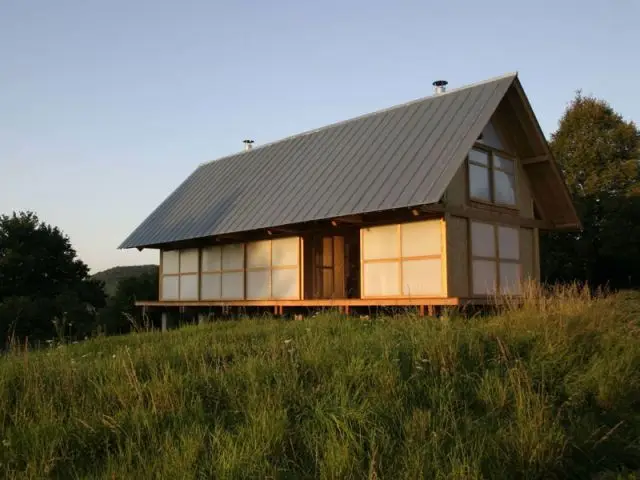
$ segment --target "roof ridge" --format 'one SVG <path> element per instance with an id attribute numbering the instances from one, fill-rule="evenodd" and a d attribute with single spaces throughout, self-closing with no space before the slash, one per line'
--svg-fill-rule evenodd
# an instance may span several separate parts
<path id="1" fill-rule="evenodd" d="M 516 78 L 518 74 L 517 70 L 500 75 L 492 77 L 484 80 L 468 84 L 449 90 L 439 94 L 433 94 L 414 99 L 409 101 L 362 114 L 343 120 L 338 121 L 319 127 L 294 134 L 254 147 L 250 150 L 233 153 L 227 155 L 203 162 L 197 168 L 225 159 L 241 155 L 249 155 L 256 151 L 275 144 L 312 134 L 354 121 L 373 116 L 436 98 L 440 98 L 443 96 L 497 81 L 510 77 Z"/>

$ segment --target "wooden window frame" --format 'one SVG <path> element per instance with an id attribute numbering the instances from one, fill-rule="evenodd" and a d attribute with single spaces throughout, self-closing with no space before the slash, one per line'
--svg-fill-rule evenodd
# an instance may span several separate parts
<path id="1" fill-rule="evenodd" d="M 469 292 L 471 297 L 478 298 L 484 298 L 488 296 L 504 296 L 506 295 L 519 296 L 523 293 L 502 293 L 502 289 L 500 271 L 500 264 L 514 264 L 518 266 L 518 275 L 521 286 L 523 282 L 523 275 L 521 243 L 520 231 L 521 227 L 502 223 L 494 222 L 478 221 L 469 219 L 468 223 L 468 240 L 469 262 L 468 268 L 469 274 Z M 495 269 L 496 279 L 495 292 L 491 293 L 476 293 L 474 290 L 474 274 L 473 266 L 474 260 L 482 260 L 495 262 Z M 494 244 L 494 256 L 490 257 L 475 255 L 473 253 L 473 229 L 472 227 L 473 223 L 488 225 L 492 226 L 493 230 Z M 517 231 L 518 247 L 518 260 L 514 259 L 500 258 L 499 247 L 499 227 L 515 229 Z"/>
<path id="2" fill-rule="evenodd" d="M 303 269 L 302 260 L 302 241 L 299 235 L 294 237 L 289 237 L 271 238 L 247 242 L 244 245 L 244 299 L 249 300 L 297 300 L 302 298 L 302 282 L 301 273 Z M 296 288 L 298 293 L 296 298 L 277 298 L 273 296 L 273 270 L 298 270 Z M 273 265 L 273 242 L 285 238 L 296 238 L 298 243 L 297 265 Z M 269 294 L 266 298 L 260 297 L 249 297 L 247 287 L 248 272 L 261 272 L 264 271 L 269 271 Z M 247 259 L 248 245 L 251 243 L 265 242 L 264 241 L 268 242 L 269 248 L 269 265 L 258 267 L 247 267 Z"/>
<path id="3" fill-rule="evenodd" d="M 519 210 L 518 203 L 519 194 L 518 181 L 518 166 L 517 157 L 502 150 L 482 144 L 476 143 L 472 149 L 486 154 L 488 159 L 488 165 L 484 165 L 480 163 L 472 161 L 469 155 L 467 155 L 467 196 L 471 202 L 514 210 Z M 490 199 L 488 200 L 482 198 L 474 197 L 471 192 L 471 165 L 483 168 L 488 171 L 489 183 L 489 193 Z M 497 170 L 513 177 L 514 193 L 514 202 L 513 204 L 496 201 L 496 193 L 494 176 Z M 496 166 L 494 158 L 496 155 L 513 163 L 513 171 L 511 172 Z"/>
<path id="4" fill-rule="evenodd" d="M 408 298 L 422 298 L 419 296 L 403 295 L 403 262 L 414 260 L 428 260 L 439 259 L 441 262 L 441 289 L 439 295 L 422 297 L 425 298 L 441 298 L 446 297 L 447 293 L 446 258 L 446 224 L 444 218 L 435 219 L 421 220 L 421 222 L 436 221 L 440 221 L 440 253 L 438 254 L 411 256 L 403 256 L 402 249 L 402 226 L 413 222 L 407 222 L 395 224 L 385 224 L 366 227 L 360 229 L 360 256 L 361 260 L 360 277 L 360 290 L 362 299 L 385 299 Z M 365 265 L 379 263 L 393 263 L 398 262 L 398 271 L 399 293 L 395 295 L 372 296 L 366 295 L 365 280 Z M 364 242 L 365 228 L 387 227 L 395 225 L 398 244 L 396 255 L 394 257 L 369 259 L 365 259 L 365 246 Z"/>
<path id="5" fill-rule="evenodd" d="M 224 268 L 223 255 L 223 249 L 228 244 L 216 245 L 211 245 L 207 247 L 203 247 L 199 249 L 199 277 L 200 281 L 199 288 L 199 299 L 203 299 L 202 292 L 202 276 L 208 274 L 220 274 L 220 297 L 214 300 L 219 301 L 227 301 L 244 300 L 246 297 L 246 291 L 244 291 L 246 287 L 245 259 L 246 253 L 246 243 L 236 243 L 232 245 L 242 245 L 243 250 L 242 254 L 243 256 L 243 263 L 242 268 L 226 269 Z M 223 288 L 222 278 L 225 273 L 243 273 L 243 295 L 241 297 L 225 298 L 222 296 Z M 202 264 L 203 256 L 203 250 L 211 247 L 218 247 L 220 255 L 220 268 L 217 270 L 205 270 Z"/>
<path id="6" fill-rule="evenodd" d="M 185 301 L 195 301 L 200 300 L 201 296 L 200 288 L 201 278 L 201 248 L 187 248 L 185 249 L 176 249 L 160 250 L 160 267 L 159 290 L 159 298 L 164 301 L 172 301 L 176 302 Z M 181 279 L 185 276 L 193 276 L 195 275 L 197 279 L 197 298 L 181 299 Z M 196 250 L 197 254 L 197 268 L 195 272 L 181 272 L 182 264 L 182 255 L 185 250 Z M 177 299 L 168 300 L 164 300 L 164 294 L 162 286 L 165 277 L 178 277 L 178 282 Z M 178 251 L 178 273 L 164 273 L 164 253 L 171 251 Z"/>

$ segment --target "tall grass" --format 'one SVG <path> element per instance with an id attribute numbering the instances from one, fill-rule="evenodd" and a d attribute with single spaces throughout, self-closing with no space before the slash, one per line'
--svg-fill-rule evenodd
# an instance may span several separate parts
<path id="1" fill-rule="evenodd" d="M 210 478 L 429 479 L 452 478 L 631 478 L 640 467 L 640 294 L 594 296 L 585 291 L 531 293 L 518 308 L 508 305 L 495 316 L 468 319 L 452 315 L 432 320 L 408 315 L 364 320 L 329 314 L 294 322 L 271 319 L 246 319 L 185 328 L 167 333 L 139 333 L 30 352 L 18 348 L 0 361 L 0 474 L 6 478 Z"/>

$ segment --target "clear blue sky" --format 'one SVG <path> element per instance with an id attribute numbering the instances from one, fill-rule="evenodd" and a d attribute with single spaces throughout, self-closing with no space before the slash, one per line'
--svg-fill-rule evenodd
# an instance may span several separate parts
<path id="1" fill-rule="evenodd" d="M 640 121 L 638 30 L 640 4 L 637 0 L 583 1 L 444 0 L 438 1 L 295 1 L 31 0 L 0 0 L 0 213 L 30 209 L 68 234 L 78 253 L 94 272 L 114 265 L 157 262 L 156 251 L 118 251 L 119 244 L 198 164 L 242 149 L 242 139 L 252 137 L 258 144 L 431 94 L 433 79 L 447 78 L 450 89 L 516 70 L 546 135 L 556 128 L 558 119 L 578 88 L 609 101 L 625 118 Z"/>

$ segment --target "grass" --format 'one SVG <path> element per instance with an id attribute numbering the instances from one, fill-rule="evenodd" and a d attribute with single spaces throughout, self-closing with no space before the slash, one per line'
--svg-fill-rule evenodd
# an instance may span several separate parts
<path id="1" fill-rule="evenodd" d="M 180 479 L 197 478 L 440 479 L 637 478 L 640 467 L 640 294 L 626 293 L 595 298 L 582 291 L 530 296 L 522 309 L 510 308 L 492 317 L 467 319 L 452 316 L 429 320 L 408 314 L 393 318 L 347 319 L 331 313 L 301 321 L 246 319 L 189 327 L 167 333 L 152 332 L 105 338 L 33 352 L 15 350 L 0 360 L 0 476 L 7 478 L 155 478 Z"/>

